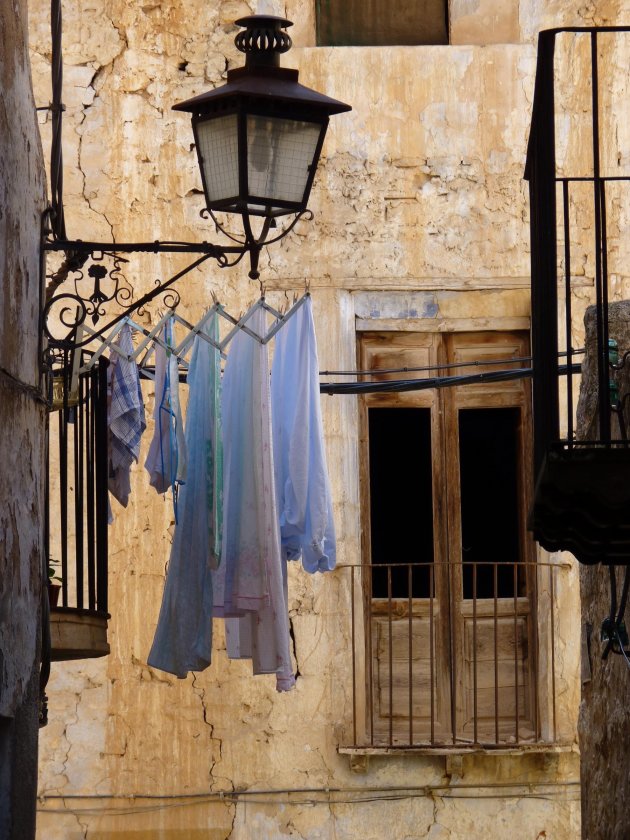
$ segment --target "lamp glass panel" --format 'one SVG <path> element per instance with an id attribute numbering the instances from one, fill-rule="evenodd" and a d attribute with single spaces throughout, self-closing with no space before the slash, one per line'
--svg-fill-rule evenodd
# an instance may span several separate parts
<path id="1" fill-rule="evenodd" d="M 315 123 L 298 120 L 252 115 L 247 116 L 248 166 L 248 195 L 269 199 L 271 204 L 276 200 L 299 203 L 303 201 L 305 191 L 322 127 L 320 123 Z"/>
<path id="2" fill-rule="evenodd" d="M 238 196 L 239 192 L 238 131 L 238 119 L 236 114 L 232 114 L 197 123 L 198 152 L 203 168 L 209 206 L 218 201 Z"/>

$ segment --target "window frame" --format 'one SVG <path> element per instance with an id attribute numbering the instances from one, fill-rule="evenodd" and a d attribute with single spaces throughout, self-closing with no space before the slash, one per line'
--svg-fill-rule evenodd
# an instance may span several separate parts
<path id="1" fill-rule="evenodd" d="M 362 530 L 363 578 L 362 607 L 367 629 L 365 641 L 366 736 L 371 743 L 449 745 L 538 742 L 541 733 L 539 707 L 536 549 L 525 524 L 531 496 L 531 417 L 529 381 L 517 380 L 500 383 L 485 383 L 414 392 L 370 395 L 360 399 L 360 475 Z M 434 564 L 432 578 L 436 596 L 422 606 L 419 599 L 372 599 L 371 574 L 368 411 L 371 407 L 430 407 L 431 415 L 433 462 Z M 459 523 L 459 479 L 458 410 L 469 407 L 515 407 L 520 409 L 518 478 L 520 506 L 518 520 L 525 572 L 526 596 L 490 599 L 491 613 L 482 598 L 464 599 L 462 565 L 449 563 L 451 547 L 459 541 L 461 563 L 461 534 L 452 523 Z M 511 343 L 513 356 L 528 355 L 528 335 L 524 332 L 416 333 L 406 332 L 361 333 L 358 349 L 360 369 L 410 367 L 468 361 L 475 357 L 497 357 L 496 346 L 502 347 L 498 357 L 506 358 Z M 481 733 L 477 685 L 473 691 L 474 715 L 466 707 L 466 684 L 462 684 L 465 667 L 464 648 L 471 649 L 470 633 L 481 626 L 484 617 L 494 624 L 494 638 L 499 637 L 499 623 L 514 622 L 504 632 L 514 632 L 515 700 L 514 720 L 499 723 L 494 713 L 494 738 L 485 723 Z M 401 715 L 393 696 L 392 615 L 409 626 L 408 635 L 423 612 L 428 615 L 430 630 L 430 720 L 428 726 L 414 719 L 414 712 Z M 378 635 L 379 628 L 389 627 L 389 696 L 381 703 L 395 714 L 375 714 L 383 690 L 374 672 L 383 640 Z M 524 652 L 522 684 L 523 703 L 529 717 L 521 722 L 519 703 L 519 644 Z M 497 698 L 497 657 L 495 640 L 495 708 L 500 708 Z M 382 374 L 373 379 L 396 379 L 400 374 Z M 443 375 L 461 373 L 461 367 L 442 371 Z M 448 659 L 448 668 L 437 668 L 437 663 Z M 412 662 L 409 662 L 409 686 L 412 682 Z M 465 623 L 473 627 L 465 639 Z M 476 682 L 478 665 L 475 661 L 474 674 Z M 416 376 L 436 375 L 430 371 Z M 410 711 L 414 698 L 408 697 Z"/>
<path id="2" fill-rule="evenodd" d="M 381 47 L 450 45 L 450 0 L 425 0 L 425 4 L 439 3 L 443 16 L 439 23 L 433 23 L 430 31 L 434 34 L 430 39 L 412 40 L 407 37 L 408 33 L 414 29 L 413 22 L 409 21 L 401 25 L 398 33 L 389 38 L 370 37 L 370 31 L 381 29 L 385 35 L 388 31 L 386 26 L 387 20 L 391 20 L 407 11 L 403 2 L 398 10 L 382 0 L 338 0 L 340 11 L 331 7 L 336 0 L 315 0 L 315 37 L 317 47 Z M 335 15 L 340 17 L 347 26 L 346 32 L 353 30 L 367 32 L 365 37 L 357 37 L 351 39 L 335 36 Z M 378 26 L 360 26 L 356 18 L 361 14 L 365 22 L 368 15 L 373 19 L 378 17 Z M 418 10 L 419 19 L 426 19 L 427 14 L 437 15 L 437 10 Z M 382 2 L 383 13 L 379 16 L 379 9 L 373 8 Z M 329 7 L 327 20 L 322 7 L 325 5 Z M 443 38 L 437 35 L 443 32 Z M 355 13 L 355 20 L 350 20 Z M 392 27 L 395 34 L 397 27 Z M 355 1 L 357 6 L 352 8 Z"/>

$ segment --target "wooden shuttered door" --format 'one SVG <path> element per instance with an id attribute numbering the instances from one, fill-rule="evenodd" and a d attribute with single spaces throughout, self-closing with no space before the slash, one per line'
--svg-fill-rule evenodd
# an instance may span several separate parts
<path id="1" fill-rule="evenodd" d="M 362 398 L 362 487 L 364 534 L 367 681 L 370 739 L 383 744 L 504 744 L 532 740 L 537 730 L 534 678 L 536 641 L 533 546 L 525 527 L 529 490 L 530 436 L 529 379 L 520 379 L 411 392 L 371 395 Z M 362 334 L 359 361 L 362 369 L 423 368 L 448 365 L 442 369 L 379 374 L 378 379 L 423 378 L 528 366 L 526 362 L 494 365 L 494 361 L 528 356 L 527 334 L 490 332 L 440 334 L 387 332 Z"/>

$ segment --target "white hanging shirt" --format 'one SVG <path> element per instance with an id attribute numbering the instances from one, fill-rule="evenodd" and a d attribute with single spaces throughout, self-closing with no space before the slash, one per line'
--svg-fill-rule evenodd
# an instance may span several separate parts
<path id="1" fill-rule="evenodd" d="M 271 391 L 273 418 L 273 444 L 275 456 L 275 479 L 283 558 L 287 560 L 301 559 L 305 570 L 312 573 L 334 570 L 336 562 L 336 543 L 322 426 L 319 385 L 319 367 L 311 300 L 310 296 L 277 334 L 271 380 Z"/>
<path id="2" fill-rule="evenodd" d="M 289 690 L 294 684 L 289 648 L 288 612 L 283 580 L 274 480 L 269 373 L 267 347 L 240 331 L 232 341 L 224 375 L 222 409 L 224 436 L 224 454 L 223 535 L 221 564 L 214 577 L 215 614 L 238 619 L 229 622 L 228 636 L 238 639 L 229 649 L 233 658 L 252 658 L 254 674 L 276 673 L 278 690 Z M 247 325 L 260 336 L 265 333 L 265 315 L 263 309 L 257 309 Z"/>

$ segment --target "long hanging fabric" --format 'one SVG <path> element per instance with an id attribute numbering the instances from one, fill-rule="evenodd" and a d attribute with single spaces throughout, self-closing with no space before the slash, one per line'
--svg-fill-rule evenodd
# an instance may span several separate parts
<path id="1" fill-rule="evenodd" d="M 133 461 L 138 461 L 141 437 L 146 427 L 144 407 L 137 366 L 130 357 L 134 351 L 130 328 L 126 323 L 120 331 L 117 344 L 119 352 L 114 354 L 110 368 L 110 396 L 108 417 L 109 427 L 109 469 L 108 486 L 111 493 L 123 506 L 127 506 L 130 489 L 130 469 Z"/>
<path id="2" fill-rule="evenodd" d="M 216 568 L 220 559 L 222 508 L 221 494 L 223 461 L 221 437 L 220 398 L 220 352 L 200 336 L 196 335 L 188 374 L 189 396 L 185 434 L 188 453 L 187 478 L 179 493 L 179 521 L 176 526 L 160 613 L 154 640 L 148 659 L 148 664 L 182 678 L 190 671 L 204 670 L 211 661 L 213 598 L 212 569 Z M 203 328 L 214 342 L 218 342 L 218 323 L 215 314 Z"/>
<path id="3" fill-rule="evenodd" d="M 267 345 L 240 331 L 233 340 L 224 374 L 222 407 L 225 457 L 222 563 L 215 577 L 215 614 L 225 616 L 228 651 L 231 658 L 251 658 L 254 674 L 276 673 L 276 688 L 281 691 L 291 689 L 295 683 L 290 660 L 288 615 L 283 579 L 274 480 L 269 374 Z M 251 330 L 260 336 L 264 335 L 266 313 L 259 308 L 250 319 Z"/>
<path id="4" fill-rule="evenodd" d="M 155 387 L 154 432 L 144 466 L 150 474 L 150 484 L 160 493 L 165 493 L 169 486 L 173 488 L 173 498 L 177 522 L 177 497 L 179 485 L 185 483 L 187 466 L 187 452 L 182 420 L 179 396 L 179 370 L 177 357 L 171 352 L 172 344 L 172 324 L 170 320 L 164 324 L 162 332 L 162 342 L 155 344 Z"/>
<path id="5" fill-rule="evenodd" d="M 311 296 L 277 335 L 271 379 L 276 489 L 283 560 L 302 560 L 303 568 L 310 573 L 334 570 L 336 562 L 336 546 L 331 497 L 326 461 L 320 403 L 318 359 Z"/>

